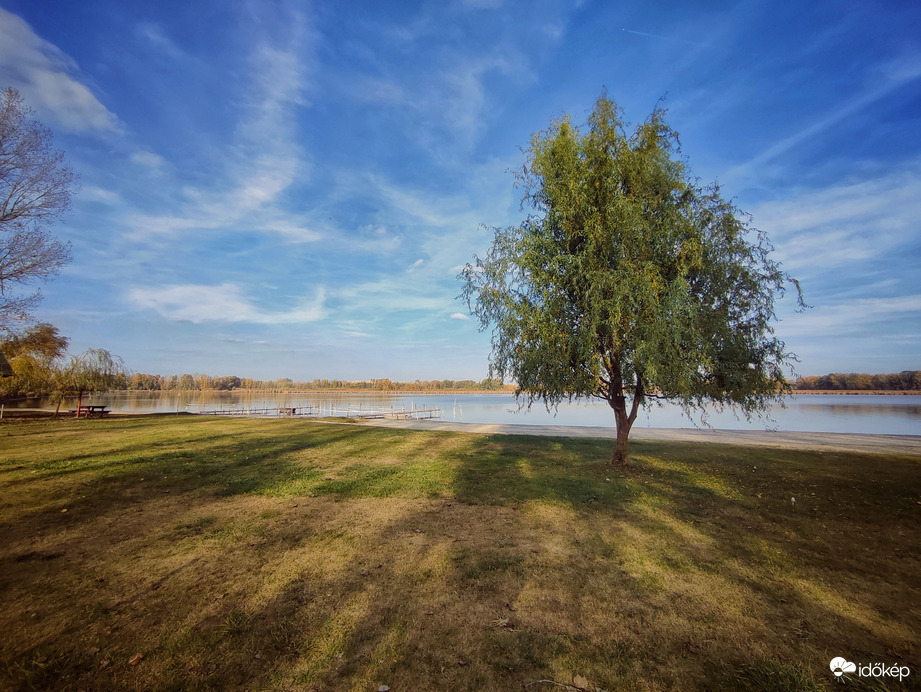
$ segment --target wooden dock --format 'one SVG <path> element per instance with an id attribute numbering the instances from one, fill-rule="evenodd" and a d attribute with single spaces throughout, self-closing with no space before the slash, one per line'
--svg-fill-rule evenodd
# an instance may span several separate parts
<path id="1" fill-rule="evenodd" d="M 201 415 L 285 417 L 316 417 L 323 416 L 366 419 L 389 419 L 393 420 L 428 419 L 434 419 L 442 417 L 442 408 L 414 408 L 397 410 L 391 409 L 368 409 L 361 407 L 357 408 L 335 409 L 331 407 L 327 409 L 312 405 L 291 407 L 282 407 L 260 408 L 230 406 L 207 410 L 192 410 L 188 404 L 187 412 Z"/>
<path id="2" fill-rule="evenodd" d="M 369 410 L 345 411 L 347 418 L 376 419 L 406 420 L 413 419 L 433 419 L 442 417 L 442 410 L 438 408 L 417 409 L 413 408 L 409 410 L 402 409 L 400 410 Z"/>
<path id="3" fill-rule="evenodd" d="M 199 410 L 191 411 L 187 405 L 187 412 L 202 415 L 252 416 L 277 416 L 296 417 L 315 416 L 319 415 L 319 410 L 317 406 L 309 406 L 265 408 L 246 408 L 232 407 L 208 410 Z"/>

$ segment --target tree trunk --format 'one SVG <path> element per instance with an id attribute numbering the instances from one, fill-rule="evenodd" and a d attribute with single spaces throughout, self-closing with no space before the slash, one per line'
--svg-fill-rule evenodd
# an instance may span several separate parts
<path id="1" fill-rule="evenodd" d="M 628 458 L 629 433 L 632 426 L 632 422 L 627 415 L 625 410 L 619 410 L 615 407 L 616 438 L 612 460 L 612 465 L 616 467 L 625 467 L 629 465 Z"/>
<path id="2" fill-rule="evenodd" d="M 612 461 L 613 466 L 622 468 L 629 465 L 628 454 L 629 433 L 637 416 L 639 406 L 645 395 L 642 374 L 638 369 L 635 373 L 635 383 L 632 387 L 630 409 L 628 414 L 627 399 L 624 390 L 623 375 L 619 356 L 612 355 L 606 359 L 606 368 L 610 379 L 604 380 L 606 387 L 605 397 L 614 412 L 616 427 L 616 439 Z"/>

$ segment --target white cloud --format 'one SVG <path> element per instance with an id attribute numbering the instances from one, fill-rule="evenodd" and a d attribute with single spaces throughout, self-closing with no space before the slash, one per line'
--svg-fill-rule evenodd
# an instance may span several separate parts
<path id="1" fill-rule="evenodd" d="M 116 204 L 120 199 L 118 194 L 113 191 L 104 189 L 97 186 L 85 186 L 80 189 L 79 194 L 79 198 L 84 201 L 104 203 L 105 204 Z"/>
<path id="2" fill-rule="evenodd" d="M 215 163 L 215 169 L 223 171 L 209 188 L 186 190 L 187 203 L 172 215 L 136 214 L 126 221 L 132 237 L 138 239 L 195 229 L 214 230 L 244 230 L 279 234 L 294 242 L 314 242 L 325 235 L 316 225 L 286 211 L 283 198 L 294 182 L 302 182 L 309 177 L 309 169 L 298 141 L 296 109 L 305 103 L 308 67 L 303 58 L 307 34 L 302 17 L 293 10 L 278 35 L 258 35 L 248 59 L 249 88 L 243 90 L 246 96 L 241 105 L 233 142 L 224 159 Z M 142 152 L 133 157 L 137 163 L 154 164 L 156 155 Z M 148 39 L 164 38 L 148 27 Z"/>
<path id="3" fill-rule="evenodd" d="M 108 110 L 76 76 L 78 69 L 74 61 L 53 45 L 39 37 L 25 20 L 0 8 L 0 81 L 19 90 L 28 105 L 36 109 L 41 117 L 48 116 L 61 128 L 76 132 L 117 130 L 118 124 L 116 116 Z"/>
<path id="4" fill-rule="evenodd" d="M 208 322 L 239 322 L 257 324 L 298 324 L 318 321 L 326 317 L 327 313 L 325 308 L 326 288 L 320 287 L 313 298 L 302 301 L 290 310 L 272 312 L 261 309 L 245 296 L 240 286 L 234 283 L 228 282 L 218 285 L 177 284 L 162 286 L 135 287 L 128 292 L 128 300 L 140 309 L 154 310 L 170 321 L 201 323 Z"/>
<path id="5" fill-rule="evenodd" d="M 752 210 L 754 224 L 767 232 L 776 244 L 778 254 L 787 268 L 826 268 L 892 254 L 900 247 L 921 241 L 921 161 L 909 168 L 877 178 L 850 183 L 842 183 L 825 189 L 801 191 L 778 201 L 765 203 Z"/>
<path id="6" fill-rule="evenodd" d="M 912 54 L 903 56 L 883 66 L 878 74 L 873 75 L 873 81 L 862 91 L 841 102 L 833 109 L 798 131 L 780 140 L 752 159 L 729 170 L 725 176 L 721 176 L 721 183 L 725 184 L 757 173 L 761 167 L 803 142 L 819 135 L 851 115 L 860 111 L 889 94 L 900 89 L 921 77 L 921 56 Z"/>
<path id="7" fill-rule="evenodd" d="M 413 137 L 427 147 L 433 157 L 444 159 L 445 165 L 455 162 L 459 151 L 470 150 L 488 125 L 490 112 L 489 82 L 499 78 L 518 89 L 537 80 L 528 55 L 529 51 L 519 30 L 504 32 L 503 38 L 482 49 L 455 46 L 453 42 L 444 40 L 445 24 L 457 21 L 455 9 L 433 6 L 422 10 L 415 20 L 398 27 L 375 27 L 375 31 L 391 41 L 412 46 L 419 58 L 413 70 L 406 70 L 402 63 L 376 63 L 371 74 L 350 72 L 341 81 L 341 88 L 355 101 L 401 110 L 403 118 L 412 122 Z M 472 0 L 470 5 L 482 9 L 499 7 L 502 2 L 494 0 Z M 527 33 L 534 31 L 528 22 Z"/>
<path id="8" fill-rule="evenodd" d="M 348 316 L 356 315 L 377 317 L 399 311 L 420 311 L 443 312 L 451 304 L 450 300 L 439 295 L 428 286 L 415 282 L 407 282 L 399 278 L 394 279 L 384 278 L 379 280 L 345 286 L 337 290 L 335 297 L 342 302 L 341 310 Z"/>
<path id="9" fill-rule="evenodd" d="M 431 116 L 445 119 L 453 138 L 468 146 L 472 145 L 479 137 L 486 124 L 485 114 L 488 108 L 488 100 L 484 83 L 488 75 L 497 74 L 509 78 L 514 76 L 518 84 L 533 81 L 535 77 L 523 56 L 508 48 L 504 52 L 480 57 L 460 59 L 447 65 L 434 76 L 434 84 L 429 84 L 426 93 L 419 94 L 419 101 Z"/>
<path id="10" fill-rule="evenodd" d="M 162 157 L 152 152 L 142 150 L 134 153 L 131 157 L 132 162 L 137 164 L 154 170 L 158 169 L 163 165 L 164 161 Z"/>
<path id="11" fill-rule="evenodd" d="M 323 232 L 306 227 L 303 223 L 298 223 L 292 219 L 283 219 L 275 221 L 270 221 L 260 226 L 259 230 L 277 233 L 287 238 L 296 242 L 312 242 L 317 241 L 323 238 L 325 234 Z"/>
<path id="12" fill-rule="evenodd" d="M 392 234 L 385 225 L 365 224 L 358 228 L 358 236 L 349 238 L 349 248 L 355 250 L 359 250 L 379 254 L 387 254 L 395 251 L 401 246 L 402 238 L 399 234 Z"/>
<path id="13" fill-rule="evenodd" d="M 188 59 L 186 53 L 171 39 L 166 34 L 162 26 L 154 23 L 145 22 L 138 25 L 137 30 L 138 35 L 143 38 L 146 42 L 161 54 L 173 60 Z"/>
<path id="14" fill-rule="evenodd" d="M 455 312 L 450 315 L 450 319 L 455 320 L 463 320 L 465 321 L 470 319 L 468 315 L 459 312 Z"/>
<path id="15" fill-rule="evenodd" d="M 888 321 L 909 319 L 909 315 L 915 314 L 914 323 L 921 315 L 921 294 L 894 297 L 858 299 L 835 305 L 817 305 L 812 309 L 785 318 L 777 327 L 777 332 L 784 338 L 795 337 L 824 337 L 857 334 L 865 334 L 869 325 L 884 323 Z"/>

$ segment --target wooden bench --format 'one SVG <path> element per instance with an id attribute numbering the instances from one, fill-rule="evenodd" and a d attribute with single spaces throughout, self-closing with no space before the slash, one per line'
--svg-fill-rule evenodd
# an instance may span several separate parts
<path id="1" fill-rule="evenodd" d="M 80 405 L 75 409 L 71 409 L 70 412 L 74 414 L 76 418 L 102 418 L 108 415 L 110 412 L 105 405 Z"/>

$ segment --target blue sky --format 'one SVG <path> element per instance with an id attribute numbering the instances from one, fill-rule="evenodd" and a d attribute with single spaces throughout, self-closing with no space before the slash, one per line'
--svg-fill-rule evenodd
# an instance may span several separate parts
<path id="1" fill-rule="evenodd" d="M 490 342 L 458 300 L 457 271 L 492 240 L 478 225 L 507 226 L 523 218 L 510 170 L 520 166 L 531 134 L 567 112 L 581 124 L 604 86 L 632 124 L 643 120 L 662 96 L 695 176 L 718 182 L 774 241 L 777 259 L 802 282 L 811 311 L 796 315 L 792 299 L 782 302 L 777 332 L 801 358 L 800 375 L 840 371 L 887 372 L 921 368 L 921 6 L 913 1 L 717 2 L 588 2 L 465 0 L 423 3 L 170 0 L 143 3 L 118 0 L 0 0 L 0 85 L 18 88 L 82 178 L 73 210 L 55 232 L 73 243 L 74 261 L 49 285 L 37 315 L 72 339 L 72 350 L 107 347 L 137 372 L 230 374 L 260 378 L 485 378 Z"/>

